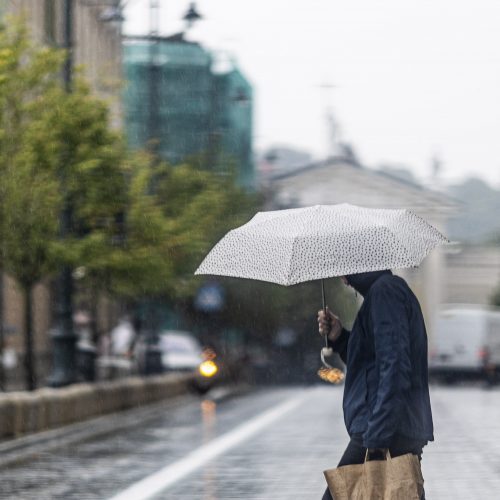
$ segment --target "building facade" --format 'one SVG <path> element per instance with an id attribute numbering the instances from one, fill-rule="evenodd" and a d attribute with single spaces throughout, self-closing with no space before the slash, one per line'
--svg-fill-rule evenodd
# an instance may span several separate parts
<path id="1" fill-rule="evenodd" d="M 179 38 L 167 38 L 152 42 L 145 40 L 130 41 L 124 44 L 124 74 L 126 82 L 124 93 L 125 117 L 126 129 L 129 145 L 134 148 L 147 147 L 149 142 L 155 142 L 155 149 L 161 157 L 173 163 L 180 162 L 189 156 L 206 152 L 210 146 L 212 83 L 211 67 L 212 61 L 211 56 L 197 44 L 186 42 Z"/>
<path id="2" fill-rule="evenodd" d="M 495 293 L 500 286 L 500 249 L 498 245 L 491 244 L 475 245 L 463 245 L 457 244 L 446 256 L 446 275 L 444 295 L 443 299 L 445 303 L 454 304 L 476 304 L 483 305 L 490 304 Z"/>
<path id="3" fill-rule="evenodd" d="M 105 22 L 102 16 L 106 8 L 113 4 L 113 0 L 73 0 L 73 59 L 76 70 L 81 71 L 83 75 L 89 82 L 93 91 L 101 97 L 107 100 L 110 105 L 113 125 L 119 129 L 122 125 L 122 108 L 119 89 L 122 83 L 121 28 L 118 22 Z M 64 0 L 0 0 L 0 15 L 23 16 L 26 20 L 30 31 L 35 40 L 41 43 L 56 46 L 63 46 L 64 4 Z"/>
<path id="4" fill-rule="evenodd" d="M 255 183 L 254 163 L 252 146 L 253 128 L 253 115 L 252 111 L 253 93 L 252 86 L 233 62 L 228 71 L 214 74 L 215 96 L 215 102 L 213 111 L 215 119 L 215 135 L 219 140 L 218 149 L 223 153 L 238 160 L 238 171 L 240 183 L 245 186 L 252 187 Z"/>
<path id="5" fill-rule="evenodd" d="M 103 21 L 101 16 L 107 6 L 111 5 L 111 1 L 101 1 L 73 0 L 73 60 L 76 72 L 80 72 L 88 81 L 94 93 L 108 101 L 111 111 L 112 126 L 122 128 L 122 110 L 120 90 L 122 78 L 121 47 L 121 34 L 119 25 Z M 54 46 L 63 46 L 64 0 L 0 0 L 0 17 L 5 22 L 11 16 L 24 18 L 31 34 L 38 43 Z M 8 276 L 2 275 L 0 281 L 3 293 L 3 309 L 0 315 L 4 330 L 4 347 L 13 353 L 17 353 L 18 361 L 17 366 L 7 378 L 11 379 L 22 370 L 21 358 L 24 350 L 24 341 L 22 333 L 24 326 L 23 298 L 17 284 Z M 52 316 L 53 306 L 48 282 L 37 285 L 34 290 L 33 303 L 34 342 L 37 353 L 37 370 L 39 374 L 46 373 L 49 362 L 51 340 L 48 333 L 52 325 Z"/>
<path id="6" fill-rule="evenodd" d="M 339 157 L 296 169 L 290 172 L 268 176 L 266 189 L 270 194 L 268 209 L 278 209 L 300 207 L 322 204 L 348 203 L 371 208 L 386 208 L 391 209 L 408 208 L 444 233 L 446 221 L 457 209 L 457 204 L 440 193 L 434 192 L 421 186 L 378 171 L 366 168 L 348 159 Z M 405 277 L 420 301 L 431 339 L 434 322 L 440 305 L 445 301 L 446 289 L 446 276 L 445 249 L 441 247 L 433 250 L 418 269 L 408 269 L 394 270 L 399 274 Z"/>
<path id="7" fill-rule="evenodd" d="M 125 125 L 129 144 L 134 148 L 149 147 L 154 148 L 162 158 L 174 164 L 187 160 L 199 161 L 202 165 L 215 170 L 222 164 L 235 164 L 241 185 L 253 188 L 254 178 L 252 147 L 252 87 L 234 63 L 224 71 L 214 72 L 214 56 L 197 43 L 186 41 L 181 33 L 170 37 L 130 37 L 124 45 L 124 73 L 126 82 L 124 91 Z"/>

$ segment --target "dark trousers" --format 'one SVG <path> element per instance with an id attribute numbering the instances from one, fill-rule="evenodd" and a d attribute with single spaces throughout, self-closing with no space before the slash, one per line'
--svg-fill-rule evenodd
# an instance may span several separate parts
<path id="1" fill-rule="evenodd" d="M 348 465 L 363 464 L 365 460 L 366 449 L 362 444 L 362 436 L 354 434 L 352 437 L 337 467 Z M 396 436 L 393 441 L 389 449 L 391 457 L 395 457 L 410 453 L 417 455 L 421 461 L 421 459 L 423 444 L 413 442 L 403 437 Z M 328 488 L 327 488 L 321 500 L 334 500 Z M 425 493 L 423 493 L 421 500 L 425 500 Z"/>

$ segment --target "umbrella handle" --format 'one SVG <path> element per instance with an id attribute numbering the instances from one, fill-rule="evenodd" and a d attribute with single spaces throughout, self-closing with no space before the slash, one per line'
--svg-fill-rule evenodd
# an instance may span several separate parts
<path id="1" fill-rule="evenodd" d="M 333 368 L 325 359 L 325 357 L 329 357 L 333 354 L 333 350 L 328 344 L 328 334 L 325 334 L 325 347 L 322 348 L 320 354 L 323 365 L 328 368 L 333 369 Z M 324 279 L 321 279 L 322 298 L 323 310 L 326 317 L 326 296 L 325 292 Z"/>
<path id="2" fill-rule="evenodd" d="M 325 292 L 324 279 L 321 279 L 322 298 L 322 300 L 323 309 L 326 313 L 326 303 Z"/>
<path id="3" fill-rule="evenodd" d="M 325 292 L 324 279 L 321 279 L 322 300 L 323 310 L 326 317 L 326 299 Z M 328 348 L 328 337 L 327 339 L 328 334 L 325 334 L 325 347 Z M 323 353 L 322 356 L 322 362 L 326 364 L 323 358 Z"/>
<path id="4" fill-rule="evenodd" d="M 332 349 L 328 347 L 325 347 L 321 349 L 321 360 L 324 366 L 328 368 L 333 369 L 333 365 L 332 367 L 325 359 L 325 356 L 330 356 L 333 354 L 333 350 Z"/>

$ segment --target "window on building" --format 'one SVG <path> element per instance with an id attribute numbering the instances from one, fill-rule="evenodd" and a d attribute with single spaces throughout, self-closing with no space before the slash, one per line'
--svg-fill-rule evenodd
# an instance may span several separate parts
<path id="1" fill-rule="evenodd" d="M 55 1 L 57 0 L 44 0 L 44 27 L 45 41 L 49 44 L 54 44 L 56 41 L 56 31 L 55 27 L 56 25 L 55 14 L 56 16 Z"/>

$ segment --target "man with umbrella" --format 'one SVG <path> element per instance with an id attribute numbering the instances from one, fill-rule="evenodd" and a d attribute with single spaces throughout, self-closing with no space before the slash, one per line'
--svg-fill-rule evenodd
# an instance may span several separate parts
<path id="1" fill-rule="evenodd" d="M 439 231 L 410 210 L 368 208 L 345 204 L 296 208 L 257 213 L 249 222 L 227 233 L 207 255 L 195 273 L 261 280 L 287 286 L 311 280 L 321 280 L 323 307 L 318 316 L 320 332 L 329 344 L 321 350 L 321 358 L 326 368 L 331 368 L 324 360 L 331 350 L 338 352 L 347 366 L 344 395 L 344 417 L 351 441 L 339 465 L 364 463 L 366 449 L 372 458 L 389 456 L 384 451 L 389 450 L 399 464 L 407 463 L 410 472 L 418 467 L 418 459 L 412 455 L 420 456 L 424 445 L 434 438 L 427 379 L 427 340 L 423 318 L 418 301 L 405 282 L 387 270 L 417 267 L 433 248 L 450 242 Z M 324 291 L 324 279 L 340 276 L 365 298 L 351 332 L 343 329 L 338 318 L 327 310 Z M 418 497 L 421 480 L 419 476 L 415 492 Z M 365 469 L 375 469 L 378 464 L 374 463 Z M 339 475 L 347 470 L 340 467 Z M 324 498 L 332 499 L 327 491 Z"/>
<path id="2" fill-rule="evenodd" d="M 350 441 L 338 466 L 364 463 L 368 449 L 368 459 L 384 459 L 388 448 L 392 458 L 410 453 L 421 457 L 423 447 L 433 439 L 433 427 L 428 384 L 427 357 L 427 337 L 422 313 L 417 299 L 404 280 L 387 270 L 354 274 L 342 277 L 343 282 L 353 288 L 365 298 L 351 331 L 344 329 L 338 317 L 327 309 L 318 311 L 319 332 L 328 339 L 329 346 L 338 353 L 346 365 L 346 373 L 343 404 L 344 418 Z M 327 488 L 322 500 L 331 500 L 332 496 Z"/>

